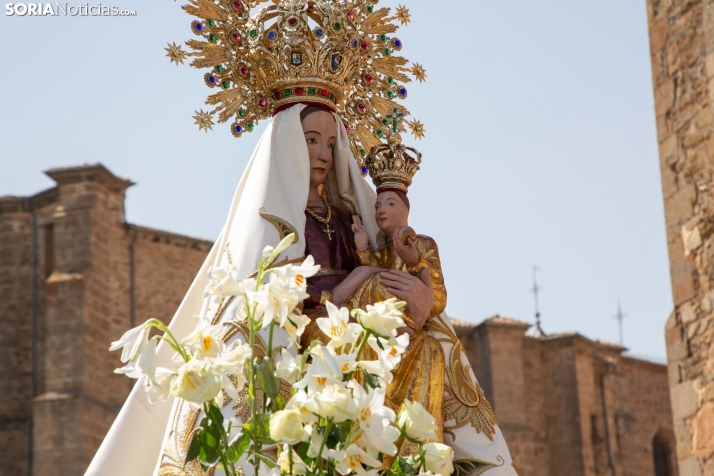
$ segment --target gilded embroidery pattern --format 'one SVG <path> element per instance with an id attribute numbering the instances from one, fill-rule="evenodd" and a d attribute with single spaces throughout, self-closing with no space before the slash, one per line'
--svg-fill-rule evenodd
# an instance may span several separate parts
<path id="1" fill-rule="evenodd" d="M 297 231 L 294 226 L 287 221 L 279 217 L 267 213 L 264 207 L 259 210 L 260 216 L 267 220 L 274 225 L 278 232 L 281 240 L 290 234 L 294 233 L 294 238 L 293 243 L 297 243 L 299 239 Z"/>
<path id="2" fill-rule="evenodd" d="M 444 407 L 444 433 L 449 433 L 455 441 L 456 437 L 453 431 L 470 423 L 478 432 L 482 432 L 492 441 L 495 433 L 496 418 L 491 406 L 485 398 L 483 391 L 470 374 L 471 367 L 466 360 L 462 344 L 449 325 L 439 316 L 428 321 L 426 328 L 430 333 L 445 335 L 437 340 L 452 344 L 446 371 L 448 381 L 445 386 Z"/>
<path id="3" fill-rule="evenodd" d="M 454 469 L 453 476 L 477 476 L 493 468 L 502 466 L 505 462 L 501 456 L 499 455 L 496 460 L 501 464 L 492 463 L 476 459 L 467 459 L 457 460 L 453 462 Z"/>

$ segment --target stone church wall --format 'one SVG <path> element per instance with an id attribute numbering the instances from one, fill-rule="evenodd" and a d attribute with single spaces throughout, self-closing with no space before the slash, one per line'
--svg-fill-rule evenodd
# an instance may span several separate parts
<path id="1" fill-rule="evenodd" d="M 0 448 L 6 449 L 0 475 L 75 476 L 83 474 L 134 383 L 112 371 L 121 365 L 118 353 L 108 353 L 108 345 L 133 325 L 154 317 L 168 323 L 212 246 L 211 242 L 126 223 L 124 215 L 124 195 L 131 182 L 116 176 L 99 164 L 47 171 L 58 186 L 30 197 L 0 197 L 0 378 L 4 391 L 0 393 Z M 654 476 L 652 440 L 657 434 L 674 450 L 674 440 L 665 366 L 623 356 L 624 347 L 592 341 L 575 333 L 537 337 L 526 335 L 529 323 L 495 316 L 478 325 L 452 320 L 476 375 L 492 405 L 521 476 Z"/>

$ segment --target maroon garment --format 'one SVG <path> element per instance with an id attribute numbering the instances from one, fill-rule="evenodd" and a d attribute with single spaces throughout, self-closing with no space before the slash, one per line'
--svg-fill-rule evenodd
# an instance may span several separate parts
<path id="1" fill-rule="evenodd" d="M 304 309 L 312 309 L 320 307 L 321 294 L 323 290 L 332 290 L 343 281 L 346 277 L 359 263 L 356 253 L 356 249 L 351 228 L 351 218 L 338 208 L 332 206 L 332 215 L 329 225 L 333 231 L 331 241 L 325 231 L 326 226 L 306 212 L 305 239 L 306 243 L 305 254 L 312 255 L 315 261 L 321 268 L 317 275 L 307 279 L 307 293 L 311 296 L 304 300 Z M 326 218 L 326 210 L 310 209 L 321 218 Z"/>

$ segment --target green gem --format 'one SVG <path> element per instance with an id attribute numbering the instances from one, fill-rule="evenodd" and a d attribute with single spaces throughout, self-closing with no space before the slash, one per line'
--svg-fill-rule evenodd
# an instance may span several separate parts
<path id="1" fill-rule="evenodd" d="M 255 37 L 256 33 L 256 31 L 255 30 L 251 30 L 249 31 L 249 35 L 251 38 Z"/>
<path id="2" fill-rule="evenodd" d="M 222 84 L 225 89 L 227 89 L 229 86 L 229 82 L 227 81 L 223 81 Z"/>
<path id="3" fill-rule="evenodd" d="M 290 89 L 286 89 L 285 91 L 284 89 L 284 96 L 286 96 L 286 97 L 291 95 L 291 91 Z"/>
<path id="4" fill-rule="evenodd" d="M 248 127 L 249 131 L 253 131 L 254 127 L 254 125 L 251 121 L 251 123 L 248 123 Z"/>
<path id="5" fill-rule="evenodd" d="M 360 150 L 360 152 L 361 156 L 365 157 L 366 155 L 366 154 L 365 150 Z"/>
<path id="6" fill-rule="evenodd" d="M 394 98 L 394 94 L 395 95 L 391 90 L 390 92 L 389 90 L 388 95 L 390 99 Z"/>
<path id="7" fill-rule="evenodd" d="M 373 7 L 369 6 L 367 9 L 368 12 L 371 13 L 373 12 Z"/>
<path id="8" fill-rule="evenodd" d="M 216 36 L 213 34 L 212 34 L 209 36 L 209 40 L 212 42 L 216 42 Z"/>
<path id="9" fill-rule="evenodd" d="M 309 90 L 308 91 L 310 95 L 315 95 L 316 93 L 316 88 L 312 87 L 307 89 Z"/>
<path id="10" fill-rule="evenodd" d="M 381 40 L 383 41 L 387 41 L 388 37 L 386 35 L 382 34 L 381 36 Z"/>
<path id="11" fill-rule="evenodd" d="M 238 112 L 240 116 L 241 117 L 245 117 L 246 113 L 243 109 L 240 109 Z"/>
<path id="12" fill-rule="evenodd" d="M 335 30 L 340 30 L 341 28 L 341 24 L 339 22 L 335 22 L 337 23 L 333 23 L 335 24 L 333 25 Z"/>
<path id="13" fill-rule="evenodd" d="M 383 132 L 381 130 L 377 130 L 377 136 L 381 138 L 383 136 Z"/>
<path id="14" fill-rule="evenodd" d="M 389 84 L 394 84 L 394 79 L 391 77 L 389 77 L 388 80 Z"/>
<path id="15" fill-rule="evenodd" d="M 384 125 L 389 125 L 389 121 L 386 119 L 385 119 L 382 121 Z"/>
<path id="16" fill-rule="evenodd" d="M 385 49 L 385 54 L 388 56 L 390 56 L 392 52 L 390 49 Z"/>
<path id="17" fill-rule="evenodd" d="M 211 27 L 215 26 L 215 21 L 210 19 L 209 18 L 208 23 Z"/>
<path id="18" fill-rule="evenodd" d="M 222 65 L 217 65 L 216 67 L 216 71 L 220 73 L 221 72 L 223 72 L 223 68 Z"/>

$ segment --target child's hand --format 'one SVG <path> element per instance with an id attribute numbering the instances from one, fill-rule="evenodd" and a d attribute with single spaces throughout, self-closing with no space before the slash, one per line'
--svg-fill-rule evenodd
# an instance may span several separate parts
<path id="1" fill-rule="evenodd" d="M 353 215 L 353 223 L 351 227 L 354 234 L 354 238 L 356 247 L 358 251 L 366 250 L 369 246 L 369 241 L 367 233 L 358 215 Z"/>
<path id="2" fill-rule="evenodd" d="M 413 238 L 410 236 L 407 237 L 407 244 L 403 243 L 400 239 L 400 228 L 394 231 L 392 239 L 395 251 L 397 254 L 407 266 L 413 266 L 417 264 L 419 260 L 419 255 L 417 250 L 416 250 Z"/>

